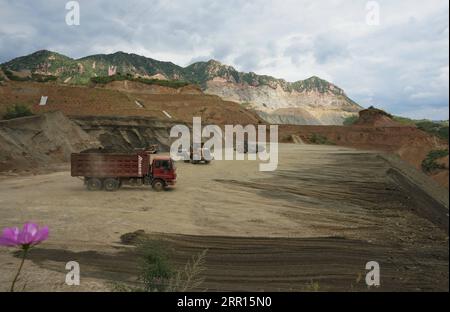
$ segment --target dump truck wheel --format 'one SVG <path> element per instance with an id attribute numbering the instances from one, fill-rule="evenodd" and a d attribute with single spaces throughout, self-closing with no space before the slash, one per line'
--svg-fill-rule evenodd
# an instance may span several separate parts
<path id="1" fill-rule="evenodd" d="M 163 181 L 159 180 L 155 180 L 152 184 L 152 188 L 156 191 L 159 192 L 164 190 L 165 186 Z"/>
<path id="2" fill-rule="evenodd" d="M 118 180 L 116 179 L 109 178 L 105 180 L 103 184 L 104 184 L 104 188 L 105 190 L 110 192 L 115 191 L 119 188 L 120 184 Z"/>
<path id="3" fill-rule="evenodd" d="M 90 191 L 98 191 L 102 189 L 102 181 L 100 179 L 96 178 L 92 178 L 87 181 L 87 189 Z"/>

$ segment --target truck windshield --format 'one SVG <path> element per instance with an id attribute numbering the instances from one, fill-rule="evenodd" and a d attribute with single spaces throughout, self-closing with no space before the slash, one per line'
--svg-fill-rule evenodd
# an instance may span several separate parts
<path id="1" fill-rule="evenodd" d="M 172 169 L 171 162 L 169 160 L 165 160 L 161 162 L 161 167 L 166 170 L 168 170 Z"/>

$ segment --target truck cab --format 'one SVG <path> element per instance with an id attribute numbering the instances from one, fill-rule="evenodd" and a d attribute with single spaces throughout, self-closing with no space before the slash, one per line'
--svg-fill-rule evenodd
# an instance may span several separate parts
<path id="1" fill-rule="evenodd" d="M 164 156 L 159 156 L 152 159 L 151 166 L 151 175 L 152 185 L 155 190 L 161 190 L 166 187 L 175 185 L 177 176 L 176 171 L 175 163 L 170 157 Z"/>

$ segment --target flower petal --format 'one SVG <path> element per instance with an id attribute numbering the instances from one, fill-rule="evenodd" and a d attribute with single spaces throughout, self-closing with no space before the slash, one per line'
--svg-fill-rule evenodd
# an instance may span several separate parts
<path id="1" fill-rule="evenodd" d="M 5 228 L 3 231 L 2 238 L 4 238 L 11 241 L 18 241 L 18 238 L 20 231 L 17 227 L 14 227 L 10 228 Z"/>
<path id="2" fill-rule="evenodd" d="M 19 241 L 23 244 L 29 244 L 33 242 L 33 239 L 36 234 L 37 233 L 39 228 L 37 224 L 30 222 L 26 222 L 24 225 L 22 230 L 19 235 Z"/>
<path id="3" fill-rule="evenodd" d="M 3 246 L 15 246 L 20 245 L 19 241 L 18 240 L 19 230 L 17 227 L 13 227 L 11 228 L 5 228 L 3 231 L 2 237 L 0 239 L 0 245 Z"/>
<path id="4" fill-rule="evenodd" d="M 26 222 L 23 227 L 23 231 L 28 233 L 29 235 L 33 236 L 38 232 L 39 228 L 39 227 L 36 223 L 30 222 Z"/>
<path id="5" fill-rule="evenodd" d="M 37 244 L 43 241 L 47 240 L 47 239 L 49 235 L 49 230 L 48 226 L 43 226 L 34 237 L 32 242 L 33 244 Z"/>
<path id="6" fill-rule="evenodd" d="M 0 246 L 8 246 L 6 247 L 12 246 L 16 246 L 20 245 L 20 244 L 13 240 L 11 240 L 7 238 L 1 237 L 0 240 Z"/>

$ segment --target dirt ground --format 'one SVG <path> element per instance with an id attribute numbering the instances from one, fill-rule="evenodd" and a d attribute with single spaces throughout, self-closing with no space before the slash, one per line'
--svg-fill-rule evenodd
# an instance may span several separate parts
<path id="1" fill-rule="evenodd" d="M 147 187 L 136 188 L 126 187 L 115 193 L 85 191 L 82 181 L 71 177 L 68 170 L 34 176 L 0 177 L 0 227 L 17 225 L 30 220 L 50 226 L 50 239 L 30 252 L 20 284 L 25 290 L 102 291 L 111 289 L 111 283 L 136 280 L 137 266 L 132 247 L 120 243 L 120 235 L 140 230 L 166 240 L 173 250 L 173 262 L 181 265 L 194 254 L 208 248 L 204 288 L 210 290 L 309 290 L 308 286 L 312 281 L 320 283 L 320 290 L 341 291 L 363 290 L 365 266 L 368 261 L 378 261 L 381 267 L 382 291 L 448 291 L 448 196 L 446 191 L 427 178 L 415 180 L 431 192 L 435 201 L 420 203 L 391 171 L 407 173 L 412 169 L 374 153 L 333 146 L 281 144 L 279 170 L 269 173 L 259 172 L 257 161 L 215 161 L 209 165 L 178 164 L 178 182 L 175 189 L 157 194 Z M 19 263 L 11 249 L 1 248 L 0 253 L 0 290 L 6 290 Z M 82 285 L 72 287 L 64 285 L 66 261 L 80 261 Z M 420 213 L 423 206 L 432 209 L 447 209 L 443 220 L 437 220 L 433 213 Z"/>

